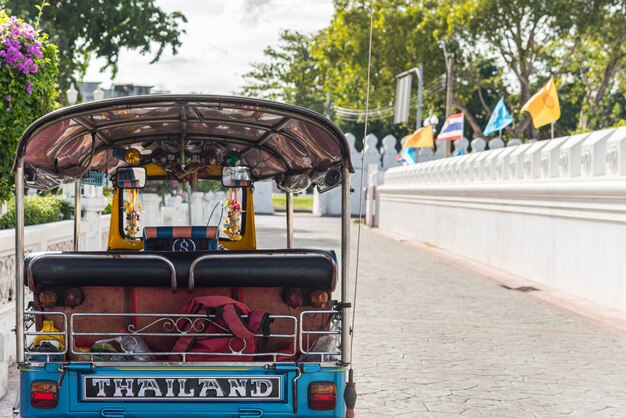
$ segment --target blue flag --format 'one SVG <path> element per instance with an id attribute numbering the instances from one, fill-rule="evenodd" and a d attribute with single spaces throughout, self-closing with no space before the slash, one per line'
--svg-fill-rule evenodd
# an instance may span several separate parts
<path id="1" fill-rule="evenodd" d="M 511 124 L 513 120 L 506 107 L 504 103 L 502 97 L 497 104 L 484 131 L 484 135 L 489 135 L 492 133 L 503 129 L 507 126 Z"/>
<path id="2" fill-rule="evenodd" d="M 409 165 L 416 164 L 417 158 L 416 148 L 403 148 L 400 153 L 401 158 L 401 162 L 405 165 Z"/>

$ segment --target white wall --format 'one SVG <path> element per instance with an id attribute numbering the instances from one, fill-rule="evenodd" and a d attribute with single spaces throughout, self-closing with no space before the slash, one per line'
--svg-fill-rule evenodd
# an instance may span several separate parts
<path id="1" fill-rule="evenodd" d="M 385 174 L 384 185 L 378 187 L 380 202 L 379 225 L 382 229 L 462 255 L 514 274 L 626 312 L 626 185 L 626 127 L 512 147 L 391 169 Z"/>

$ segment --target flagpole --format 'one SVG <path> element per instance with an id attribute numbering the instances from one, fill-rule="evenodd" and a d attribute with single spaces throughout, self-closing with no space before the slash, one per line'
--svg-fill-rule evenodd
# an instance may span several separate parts
<path id="1" fill-rule="evenodd" d="M 499 129 L 499 139 L 502 140 L 502 129 Z"/>
<path id="2" fill-rule="evenodd" d="M 552 122 L 551 125 L 551 139 L 554 139 L 554 128 L 555 122 Z"/>

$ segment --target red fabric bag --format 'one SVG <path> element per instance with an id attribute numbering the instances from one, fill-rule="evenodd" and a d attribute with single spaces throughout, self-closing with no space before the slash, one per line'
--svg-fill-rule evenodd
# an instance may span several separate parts
<path id="1" fill-rule="evenodd" d="M 252 361 L 256 357 L 242 355 L 232 356 L 222 355 L 226 353 L 254 354 L 262 351 L 265 337 L 257 338 L 255 334 L 269 335 L 270 321 L 269 314 L 262 311 L 252 311 L 244 304 L 225 296 L 204 296 L 193 298 L 183 307 L 182 314 L 203 314 L 208 318 L 179 318 L 176 322 L 177 328 L 187 334 L 178 338 L 171 351 L 178 353 L 205 353 L 197 355 L 191 354 L 186 357 L 187 361 Z M 175 354 L 169 357 L 169 361 L 180 361 L 183 357 Z M 209 336 L 205 334 L 230 334 L 227 336 Z M 217 353 L 212 355 L 206 353 Z"/>

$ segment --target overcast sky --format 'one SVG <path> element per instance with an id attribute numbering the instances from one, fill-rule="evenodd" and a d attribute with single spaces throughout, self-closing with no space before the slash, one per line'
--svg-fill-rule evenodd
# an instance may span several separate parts
<path id="1" fill-rule="evenodd" d="M 157 4 L 166 11 L 180 10 L 186 15 L 188 22 L 185 26 L 187 32 L 182 38 L 182 46 L 175 57 L 168 50 L 158 62 L 150 65 L 151 55 L 142 56 L 132 51 L 123 51 L 120 56 L 118 73 L 115 80 L 111 80 L 111 72 L 99 73 L 103 61 L 93 60 L 83 81 L 101 81 L 106 89 L 112 82 L 122 83 L 149 84 L 160 90 L 169 90 L 173 93 L 186 93 L 231 94 L 243 85 L 242 75 L 251 70 L 250 63 L 264 60 L 262 50 L 267 46 L 276 44 L 281 30 L 290 29 L 310 33 L 329 25 L 333 10 L 332 0 L 157 0 Z"/>

